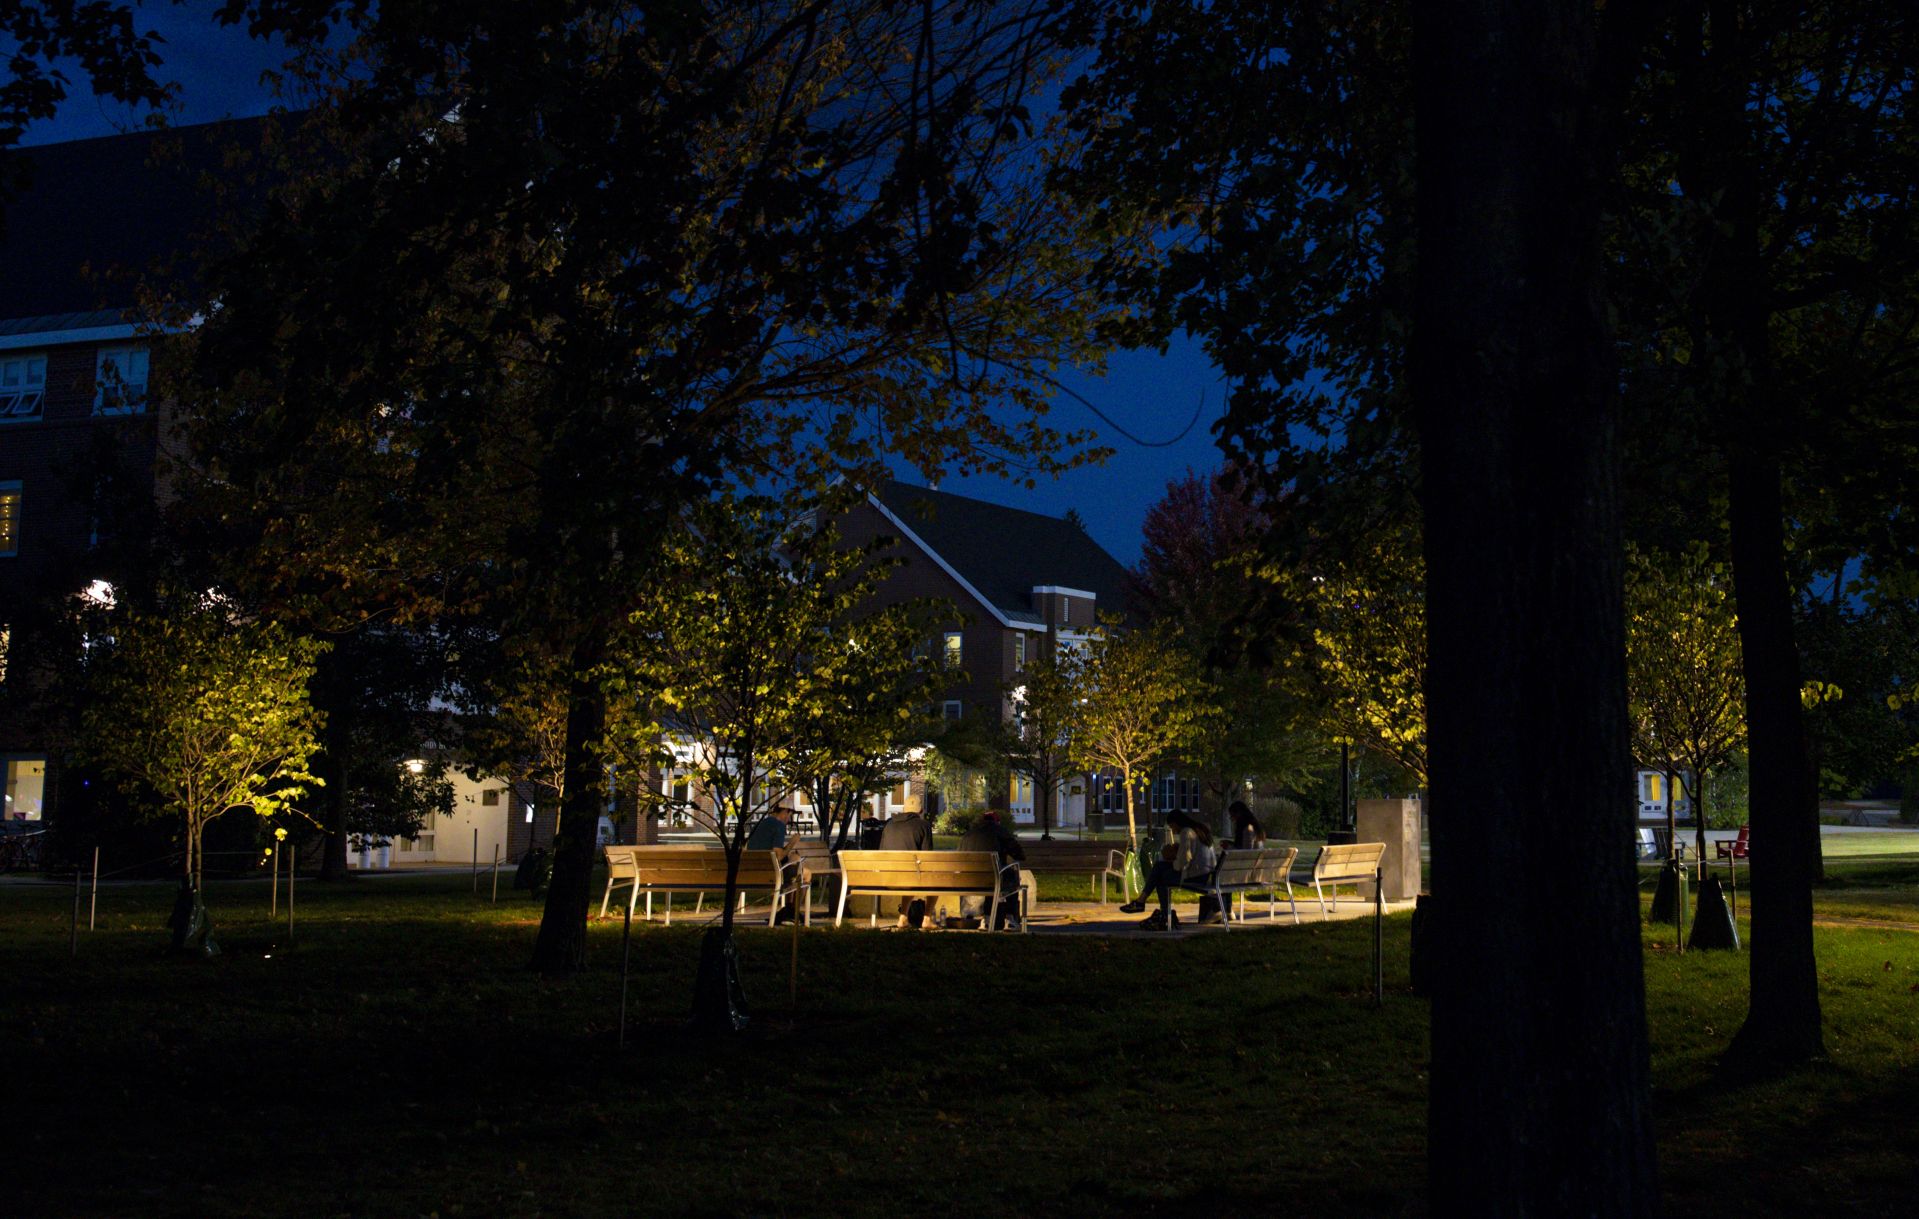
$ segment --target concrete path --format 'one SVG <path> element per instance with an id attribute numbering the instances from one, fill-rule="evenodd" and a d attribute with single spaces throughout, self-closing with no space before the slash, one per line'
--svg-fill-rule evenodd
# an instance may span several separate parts
<path id="1" fill-rule="evenodd" d="M 1194 935 L 1242 934 L 1249 931 L 1269 931 L 1311 927 L 1326 921 L 1335 922 L 1371 918 L 1374 904 L 1343 898 L 1336 909 L 1327 911 L 1323 920 L 1317 901 L 1309 896 L 1299 903 L 1300 922 L 1296 925 L 1283 901 L 1278 907 L 1278 917 L 1269 919 L 1264 901 L 1248 904 L 1249 917 L 1230 926 L 1198 926 L 1195 905 L 1175 905 L 1182 922 L 1170 932 L 1141 927 L 1144 914 L 1120 914 L 1117 903 L 1090 901 L 1042 901 L 1030 922 L 1033 935 L 1074 935 L 1119 938 L 1176 939 Z M 897 916 L 881 915 L 876 930 L 906 932 L 897 926 Z M 832 926 L 832 912 L 815 908 L 813 926 Z M 1386 912 L 1393 915 L 1413 909 L 1413 901 L 1385 903 Z M 869 928 L 869 918 L 863 914 L 856 919 L 850 912 L 843 925 Z"/>

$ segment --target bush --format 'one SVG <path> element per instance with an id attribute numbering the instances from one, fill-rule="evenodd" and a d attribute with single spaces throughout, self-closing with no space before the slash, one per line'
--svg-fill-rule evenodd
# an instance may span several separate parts
<path id="1" fill-rule="evenodd" d="M 957 836 L 965 834 L 978 825 L 987 809 L 981 807 L 948 808 L 937 817 L 933 828 L 936 834 Z"/>
<path id="2" fill-rule="evenodd" d="M 1300 838 L 1304 813 L 1301 805 L 1298 801 L 1285 797 L 1254 798 L 1252 803 L 1255 814 L 1260 820 L 1268 837 L 1272 839 L 1295 840 Z"/>

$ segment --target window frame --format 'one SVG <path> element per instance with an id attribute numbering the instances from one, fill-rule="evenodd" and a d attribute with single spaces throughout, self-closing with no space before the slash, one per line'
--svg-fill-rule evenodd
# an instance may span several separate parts
<path id="1" fill-rule="evenodd" d="M 956 721 L 963 718 L 964 700 L 944 700 L 942 707 L 942 716 L 945 721 Z"/>
<path id="2" fill-rule="evenodd" d="M 949 631 L 944 633 L 942 648 L 942 660 L 948 667 L 956 669 L 964 666 L 964 631 Z"/>
<path id="3" fill-rule="evenodd" d="M 93 414 L 97 417 L 129 417 L 145 414 L 147 410 L 151 368 L 150 350 L 146 344 L 123 344 L 96 348 Z M 140 393 L 137 401 L 109 405 L 106 400 L 108 385 L 105 375 L 105 366 L 113 357 L 130 357 L 136 354 L 142 358 L 143 372 L 138 384 Z M 116 366 L 120 388 L 137 384 L 121 374 Z"/>
<path id="4" fill-rule="evenodd" d="M 0 558 L 16 557 L 20 553 L 24 519 L 24 481 L 16 479 L 0 481 L 0 504 L 10 493 L 13 497 L 13 507 L 11 517 L 10 540 L 8 533 L 0 533 Z"/>
<path id="5" fill-rule="evenodd" d="M 44 349 L 0 353 L 0 424 L 22 424 L 43 422 L 45 418 L 48 354 Z M 11 392 L 4 382 L 4 366 L 14 362 L 29 363 L 36 359 L 40 362 L 40 376 L 37 399 L 32 413 L 19 413 L 5 401 Z M 24 386 L 17 393 L 22 398 L 32 391 Z"/>

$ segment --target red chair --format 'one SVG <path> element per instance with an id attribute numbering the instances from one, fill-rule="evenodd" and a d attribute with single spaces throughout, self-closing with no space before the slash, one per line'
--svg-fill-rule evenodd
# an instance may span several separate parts
<path id="1" fill-rule="evenodd" d="M 1715 844 L 1715 861 L 1728 861 L 1730 867 L 1734 861 L 1749 859 L 1749 845 L 1750 829 L 1749 825 L 1742 825 L 1739 830 L 1736 839 L 1732 841 L 1720 841 Z"/>
<path id="2" fill-rule="evenodd" d="M 1728 866 L 1731 891 L 1731 909 L 1735 919 L 1737 911 L 1737 863 L 1741 860 L 1749 860 L 1750 825 L 1741 825 L 1735 840 L 1715 842 L 1715 864 L 1722 862 Z"/>

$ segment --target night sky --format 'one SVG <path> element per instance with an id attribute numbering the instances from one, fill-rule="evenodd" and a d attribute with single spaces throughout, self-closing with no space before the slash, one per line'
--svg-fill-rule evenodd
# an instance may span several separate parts
<path id="1" fill-rule="evenodd" d="M 1153 352 L 1116 353 L 1104 380 L 1067 374 L 1065 383 L 1138 438 L 1154 443 L 1179 435 L 1204 399 L 1198 420 L 1179 442 L 1167 447 L 1142 447 L 1115 433 L 1081 404 L 1061 396 L 1054 409 L 1054 422 L 1063 430 L 1092 429 L 1117 452 L 1105 465 L 1083 468 L 1029 490 L 997 479 L 947 480 L 941 489 L 1058 516 L 1076 507 L 1096 539 L 1126 565 L 1139 557 L 1141 519 L 1169 482 L 1190 468 L 1205 471 L 1219 464 L 1210 429 L 1223 411 L 1227 386 L 1195 342 L 1181 341 L 1164 358 Z M 146 3 L 136 20 L 164 37 L 162 77 L 180 88 L 172 123 L 188 124 L 263 113 L 273 101 L 260 75 L 278 64 L 277 47 L 252 40 L 238 30 L 218 27 L 201 15 L 213 6 L 205 0 L 180 5 Z M 113 134 L 140 125 L 138 113 L 92 96 L 82 85 L 54 119 L 29 127 L 23 143 L 36 144 Z"/>

